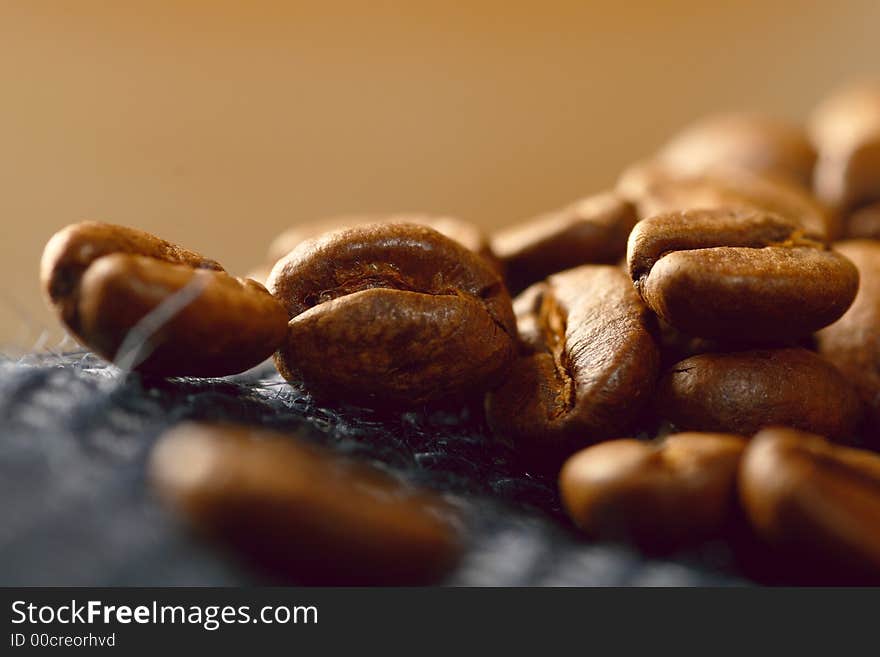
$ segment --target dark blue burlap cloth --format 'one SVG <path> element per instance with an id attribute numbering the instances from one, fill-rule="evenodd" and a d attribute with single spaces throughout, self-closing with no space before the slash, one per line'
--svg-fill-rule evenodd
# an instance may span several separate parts
<path id="1" fill-rule="evenodd" d="M 155 499 L 145 479 L 145 466 L 152 444 L 163 430 L 185 419 L 226 420 L 296 432 L 341 452 L 369 459 L 401 476 L 441 492 L 462 511 L 468 528 L 468 550 L 458 569 L 445 582 L 452 585 L 719 585 L 744 583 L 730 549 L 719 540 L 670 557 L 647 557 L 621 546 L 591 543 L 579 538 L 561 513 L 553 479 L 527 473 L 506 446 L 491 440 L 478 411 L 416 411 L 383 416 L 363 409 L 330 409 L 314 405 L 307 393 L 282 381 L 269 365 L 226 379 L 149 379 L 123 373 L 85 352 L 0 359 L 0 585 L 179 586 L 267 584 L 273 580 L 248 569 L 220 547 L 194 535 Z"/>

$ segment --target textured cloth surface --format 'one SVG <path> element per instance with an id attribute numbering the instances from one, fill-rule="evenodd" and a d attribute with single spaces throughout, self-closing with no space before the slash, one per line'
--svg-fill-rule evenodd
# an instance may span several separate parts
<path id="1" fill-rule="evenodd" d="M 725 544 L 716 541 L 671 558 L 649 558 L 619 546 L 589 543 L 579 538 L 560 511 L 554 480 L 525 472 L 508 447 L 490 439 L 479 413 L 473 409 L 416 411 L 389 415 L 353 408 L 330 409 L 316 406 L 302 390 L 283 382 L 269 365 L 226 379 L 148 379 L 124 373 L 85 352 L 0 360 L 0 497 L 3 501 L 0 522 L 0 585 L 179 586 L 266 584 L 273 582 L 241 565 L 220 547 L 194 536 L 154 498 L 144 476 L 151 446 L 162 431 L 185 419 L 224 420 L 294 432 L 344 453 L 368 459 L 393 474 L 441 492 L 463 513 L 467 530 L 467 551 L 460 565 L 445 582 L 451 585 L 742 585 Z"/>

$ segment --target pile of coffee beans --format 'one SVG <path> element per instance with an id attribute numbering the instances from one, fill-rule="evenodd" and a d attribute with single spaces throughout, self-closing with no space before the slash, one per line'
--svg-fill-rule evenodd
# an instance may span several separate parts
<path id="1" fill-rule="evenodd" d="M 562 504 L 576 526 L 592 539 L 628 542 L 648 551 L 670 551 L 700 540 L 747 536 L 767 554 L 833 581 L 880 582 L 880 199 L 880 85 L 862 84 L 838 91 L 822 103 L 804 126 L 751 113 L 707 117 L 675 136 L 654 155 L 627 167 L 613 188 L 488 236 L 475 226 L 452 217 L 412 214 L 347 216 L 295 227 L 278 237 L 250 278 L 236 279 L 214 261 L 138 230 L 93 221 L 69 226 L 52 237 L 43 254 L 41 274 L 46 298 L 80 343 L 121 367 L 157 376 L 224 376 L 253 367 L 271 355 L 283 378 L 301 384 L 322 403 L 403 409 L 478 402 L 496 439 L 514 445 L 525 470 L 558 473 Z M 183 425 L 161 438 L 152 461 L 153 479 L 162 496 L 203 531 L 302 581 L 357 583 L 417 583 L 440 579 L 460 554 L 462 535 L 454 510 L 433 494 L 401 483 L 366 463 L 353 463 L 288 437 L 235 426 Z"/>

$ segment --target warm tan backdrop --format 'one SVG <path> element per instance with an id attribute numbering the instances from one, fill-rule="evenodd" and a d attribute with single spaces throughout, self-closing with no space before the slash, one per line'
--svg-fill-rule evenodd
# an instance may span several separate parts
<path id="1" fill-rule="evenodd" d="M 622 165 L 649 151 L 682 122 L 717 108 L 742 107 L 799 117 L 838 80 L 880 72 L 880 1 L 841 2 L 776 0 L 633 2 L 517 2 L 486 0 L 398 3 L 156 1 L 148 2 L 0 0 L 0 212 L 4 233 L 0 246 L 0 345 L 3 351 L 27 350 L 47 328 L 58 334 L 38 295 L 37 264 L 43 243 L 57 227 L 85 218 L 99 218 L 140 227 L 202 251 L 240 273 L 259 260 L 270 237 L 291 223 L 338 212 L 416 209 L 455 213 L 493 227 L 523 217 L 609 185 Z"/>

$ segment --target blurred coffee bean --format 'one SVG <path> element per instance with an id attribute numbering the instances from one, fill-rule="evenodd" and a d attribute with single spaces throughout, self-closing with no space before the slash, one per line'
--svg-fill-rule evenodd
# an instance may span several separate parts
<path id="1" fill-rule="evenodd" d="M 856 210 L 847 217 L 846 224 L 846 237 L 853 239 L 863 238 L 867 239 L 880 240 L 880 202 L 874 202 Z"/>
<path id="2" fill-rule="evenodd" d="M 854 240 L 837 243 L 836 248 L 853 262 L 860 272 L 860 287 L 854 303 L 842 318 L 818 333 L 819 353 L 829 360 L 854 384 L 867 408 L 873 439 L 880 441 L 880 242 L 869 240 Z"/>
<path id="3" fill-rule="evenodd" d="M 803 127 L 764 115 L 749 113 L 726 113 L 708 116 L 685 128 L 669 140 L 657 155 L 658 159 L 668 166 L 686 173 L 699 174 L 722 165 L 732 165 L 759 173 L 783 176 L 807 188 L 811 186 L 816 154 Z"/>
<path id="4" fill-rule="evenodd" d="M 719 535 L 735 514 L 736 498 L 735 492 L 736 472 L 747 440 L 734 435 L 706 433 L 681 433 L 653 442 L 624 439 L 607 442 L 584 449 L 569 458 L 558 477 L 563 505 L 576 525 L 592 538 L 630 541 L 646 549 L 670 549 L 701 539 Z"/>
<path id="5" fill-rule="evenodd" d="M 744 454 L 739 477 L 739 490 L 743 508 L 756 533 L 779 553 L 782 560 L 802 562 L 807 580 L 836 583 L 880 583 L 880 454 L 833 445 L 819 436 L 782 428 L 768 428 L 754 437 Z"/>
<path id="6" fill-rule="evenodd" d="M 742 168 L 720 165 L 701 173 L 684 173 L 656 160 L 638 162 L 626 170 L 619 179 L 617 190 L 625 198 L 636 204 L 638 218 L 643 219 L 659 214 L 696 209 L 725 208 L 744 206 L 777 214 L 797 224 L 806 236 L 824 241 L 836 238 L 841 233 L 840 218 L 817 200 L 803 187 L 784 178 L 767 174 L 760 174 Z"/>
<path id="7" fill-rule="evenodd" d="M 627 238 L 636 221 L 635 208 L 614 193 L 610 192 L 585 198 L 556 211 L 541 215 L 527 222 L 506 228 L 494 235 L 491 242 L 493 251 L 503 263 L 509 288 L 516 292 L 557 272 L 585 264 L 613 264 L 625 254 Z"/>
<path id="8" fill-rule="evenodd" d="M 636 288 L 647 305 L 663 319 L 678 329 L 694 336 L 748 341 L 797 339 L 833 322 L 845 312 L 854 299 L 858 286 L 858 272 L 852 263 L 820 242 L 804 237 L 797 224 L 780 216 L 759 210 L 718 208 L 714 210 L 694 210 L 658 215 L 641 221 L 630 234 L 627 256 L 628 269 Z"/>
<path id="9" fill-rule="evenodd" d="M 500 386 L 486 396 L 487 421 L 498 436 L 512 441 L 524 452 L 551 460 L 561 458 L 584 446 L 622 433 L 632 426 L 654 390 L 659 360 L 658 348 L 652 335 L 653 318 L 642 303 L 623 271 L 614 266 L 587 265 L 552 276 L 526 290 L 517 300 L 516 308 L 526 354 L 513 364 Z"/>
<path id="10" fill-rule="evenodd" d="M 853 438 L 861 418 L 860 400 L 850 382 L 830 363 L 815 353 L 799 348 L 783 348 L 697 355 L 677 363 L 661 378 L 655 403 L 657 413 L 679 429 L 686 430 L 726 432 L 750 436 L 766 426 L 782 425 L 819 433 L 836 440 Z"/>
<path id="11" fill-rule="evenodd" d="M 386 223 L 366 225 L 325 234 L 302 243 L 275 265 L 268 286 L 286 308 L 290 318 L 287 336 L 275 357 L 279 372 L 290 381 L 304 381 L 308 390 L 324 398 L 373 406 L 404 405 L 483 394 L 487 387 L 497 382 L 516 353 L 516 330 L 511 301 L 500 275 L 486 260 L 429 227 L 408 224 Z"/>
<path id="12" fill-rule="evenodd" d="M 239 426 L 188 423 L 166 432 L 155 447 L 151 462 L 151 478 L 160 496 L 200 531 L 227 544 L 257 566 L 281 581 L 308 584 L 421 584 L 436 581 L 453 566 L 461 552 L 454 511 L 438 497 L 398 481 L 363 462 L 356 462 L 300 441 L 293 436 Z"/>
<path id="13" fill-rule="evenodd" d="M 823 101 L 815 110 L 809 124 L 810 133 L 819 155 L 814 178 L 814 186 L 818 197 L 833 207 L 843 210 L 850 210 L 857 206 L 880 199 L 880 82 L 851 85 L 836 92 Z"/>

